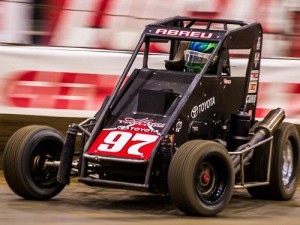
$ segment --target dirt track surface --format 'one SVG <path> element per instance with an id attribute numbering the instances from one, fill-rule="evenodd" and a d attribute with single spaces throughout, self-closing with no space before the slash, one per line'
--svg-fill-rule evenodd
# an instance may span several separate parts
<path id="1" fill-rule="evenodd" d="M 0 171 L 0 225 L 51 225 L 56 224 L 73 225 L 82 224 L 87 225 L 112 224 L 120 225 L 132 224 L 183 225 L 205 224 L 214 225 L 238 225 L 243 224 L 250 225 L 254 224 L 265 225 L 300 225 L 300 187 L 298 184 L 298 189 L 293 199 L 285 202 L 273 201 L 257 200 L 250 197 L 245 190 L 241 190 L 235 191 L 234 195 L 229 205 L 221 213 L 214 217 L 208 218 L 200 218 L 187 216 L 179 211 L 171 202 L 167 197 L 158 196 L 145 193 L 124 190 L 110 189 L 106 189 L 86 186 L 77 182 L 75 178 L 58 196 L 49 201 L 30 201 L 22 199 L 16 195 L 10 190 L 3 177 L 3 173 Z M 37 124 L 50 125 L 55 127 L 65 133 L 68 124 L 81 121 L 81 119 L 19 116 L 5 115 L 0 115 L 0 123 L 2 128 L 0 130 L 0 155 L 9 136 L 19 128 L 26 125 Z M 2 167 L 2 162 L 0 162 L 0 167 Z"/>
<path id="2" fill-rule="evenodd" d="M 0 225 L 8 225 L 12 224 L 17 225 L 46 225 L 61 224 L 68 225 L 87 224 L 91 225 L 108 224 L 131 224 L 184 225 L 182 224 L 193 225 L 205 224 L 214 225 L 256 224 L 263 225 L 282 225 L 286 224 L 293 225 L 300 225 L 300 192 L 299 188 L 293 200 L 285 202 L 256 200 L 250 198 L 246 191 L 239 191 L 235 193 L 229 205 L 221 213 L 214 217 L 208 218 L 193 217 L 187 216 L 182 213 L 171 203 L 169 199 L 160 196 L 137 192 L 122 190 L 106 189 L 95 187 L 89 187 L 77 182 L 73 182 L 68 186 L 56 197 L 49 201 L 32 201 L 24 200 L 15 195 L 9 188 L 5 182 L 1 173 L 0 186 Z"/>

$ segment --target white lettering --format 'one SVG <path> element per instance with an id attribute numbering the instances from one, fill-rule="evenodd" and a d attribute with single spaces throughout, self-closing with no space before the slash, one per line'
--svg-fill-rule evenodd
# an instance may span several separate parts
<path id="1" fill-rule="evenodd" d="M 167 35 L 176 35 L 174 36 L 178 35 L 179 31 L 177 30 L 168 30 Z"/>
<path id="2" fill-rule="evenodd" d="M 190 32 L 188 31 L 180 31 L 178 35 L 181 36 L 187 36 L 187 38 L 190 34 Z"/>
<path id="3" fill-rule="evenodd" d="M 195 37 L 199 38 L 201 33 L 202 32 L 191 32 L 190 37 Z"/>
<path id="4" fill-rule="evenodd" d="M 205 111 L 214 105 L 215 105 L 215 97 L 211 97 L 211 98 L 202 103 L 197 106 L 194 106 L 191 111 L 191 113 L 190 113 L 192 118 L 196 118 L 199 114 Z"/>
<path id="5" fill-rule="evenodd" d="M 108 133 L 106 137 L 104 138 L 103 143 L 100 144 L 97 149 L 99 151 L 114 153 L 120 152 L 124 149 L 126 149 L 126 145 L 130 145 L 130 146 L 127 151 L 128 154 L 133 155 L 143 156 L 144 155 L 140 151 L 143 147 L 147 145 L 155 142 L 159 137 L 158 135 L 146 134 L 142 134 L 138 133 L 133 135 L 132 133 L 120 131 L 113 131 L 109 133 Z"/>
<path id="6" fill-rule="evenodd" d="M 167 30 L 165 29 L 157 29 L 155 33 L 158 34 L 165 34 L 163 35 L 167 34 Z"/>
<path id="7" fill-rule="evenodd" d="M 246 99 L 246 103 L 248 103 L 252 104 L 256 103 L 256 99 L 257 95 L 247 95 Z"/>
<path id="8" fill-rule="evenodd" d="M 204 38 L 211 38 L 213 34 L 211 33 L 201 33 L 201 36 L 199 37 Z"/>
<path id="9" fill-rule="evenodd" d="M 146 118 L 142 119 L 136 119 L 128 117 L 127 117 L 123 120 L 119 119 L 118 121 L 120 124 L 124 124 L 132 126 L 134 125 L 145 126 L 155 127 L 162 128 L 165 126 L 165 123 L 159 123 L 155 122 L 151 119 Z"/>
<path id="10" fill-rule="evenodd" d="M 197 38 L 208 38 L 206 39 L 212 38 L 213 34 L 214 33 L 210 33 L 195 31 L 189 31 L 181 30 L 163 29 L 157 29 L 155 32 L 155 34 L 167 35 L 174 36 L 181 36 Z"/>

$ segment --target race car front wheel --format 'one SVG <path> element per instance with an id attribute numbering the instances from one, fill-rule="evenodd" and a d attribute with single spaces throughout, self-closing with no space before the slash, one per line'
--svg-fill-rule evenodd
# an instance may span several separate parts
<path id="1" fill-rule="evenodd" d="M 3 170 L 5 178 L 9 186 L 15 193 L 24 198 L 35 200 L 43 200 L 51 198 L 60 193 L 65 186 L 57 182 L 57 175 L 58 167 L 48 166 L 44 163 L 48 160 L 53 161 L 59 161 L 63 146 L 63 137 L 56 129 L 45 126 L 28 126 L 20 129 L 14 133 L 8 141 L 5 147 L 3 157 Z"/>
<path id="2" fill-rule="evenodd" d="M 291 199 L 295 192 L 297 187 L 297 180 L 299 172 L 300 166 L 299 162 L 300 160 L 300 143 L 298 133 L 296 128 L 293 124 L 287 123 L 282 123 L 275 132 L 274 136 L 272 158 L 271 165 L 270 184 L 265 186 L 261 186 L 248 188 L 248 191 L 252 197 L 264 199 L 279 200 L 287 200 Z M 265 154 L 263 157 L 259 157 L 259 155 L 253 155 L 256 157 L 252 159 L 253 163 L 252 168 L 259 164 L 267 165 L 267 158 Z M 254 170 L 254 167 L 252 171 L 256 171 L 256 174 L 259 178 L 262 171 Z M 268 151 L 261 151 L 261 154 L 264 154 Z"/>
<path id="3" fill-rule="evenodd" d="M 168 184 L 170 196 L 174 204 L 182 211 L 189 215 L 202 216 L 212 216 L 222 211 L 231 198 L 234 186 L 234 171 L 232 161 L 228 153 L 224 147 L 217 143 L 210 141 L 194 140 L 185 143 L 177 150 L 172 159 L 170 164 L 168 176 Z"/>

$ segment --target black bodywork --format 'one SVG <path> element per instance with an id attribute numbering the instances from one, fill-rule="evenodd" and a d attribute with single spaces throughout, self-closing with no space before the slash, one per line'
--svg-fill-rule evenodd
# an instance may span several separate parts
<path id="1" fill-rule="evenodd" d="M 81 148 L 77 165 L 79 181 L 91 185 L 147 190 L 153 192 L 163 193 L 168 191 L 167 184 L 168 167 L 172 157 L 177 148 L 187 141 L 194 139 L 213 140 L 226 146 L 229 151 L 234 151 L 240 144 L 241 138 L 234 138 L 243 135 L 243 126 L 237 129 L 230 129 L 233 114 L 240 111 L 248 113 L 251 117 L 248 121 L 253 125 L 255 118 L 256 105 L 259 77 L 262 37 L 262 26 L 258 23 L 247 23 L 242 21 L 230 20 L 204 19 L 180 17 L 175 17 L 147 25 L 112 95 L 108 97 L 95 117 L 87 120 L 80 124 L 73 124 L 70 128 L 67 136 L 59 170 L 58 179 L 60 183 L 69 183 L 71 160 L 74 154 L 73 150 L 75 137 L 78 132 L 82 133 Z M 114 128 L 124 125 L 124 118 L 130 118 L 136 120 L 142 120 L 146 118 L 156 124 L 155 133 L 159 135 L 159 139 L 150 153 L 149 157 L 142 159 L 118 156 L 110 156 L 98 154 L 91 154 L 89 150 L 103 129 Z M 148 68 L 149 50 L 152 42 L 170 42 L 169 58 L 166 63 L 173 62 L 182 41 L 199 41 L 214 42 L 218 45 L 199 74 L 181 71 L 177 67 L 173 70 Z M 243 49 L 248 50 L 248 66 L 244 73 L 237 76 L 231 76 L 230 59 L 230 50 Z M 127 77 L 135 59 L 139 54 L 143 54 L 143 63 L 142 68 L 134 69 L 131 75 Z M 212 62 L 216 55 L 219 62 L 211 68 Z"/>
<path id="2" fill-rule="evenodd" d="M 10 188 L 18 195 L 26 199 L 37 200 L 47 200 L 59 194 L 72 177 L 78 177 L 79 181 L 88 185 L 134 189 L 163 194 L 170 197 L 173 204 L 185 214 L 197 216 L 212 216 L 222 211 L 231 198 L 234 188 L 245 188 L 252 197 L 261 199 L 288 200 L 292 198 L 296 190 L 300 167 L 300 139 L 295 125 L 283 121 L 286 113 L 280 108 L 271 110 L 261 121 L 256 120 L 256 107 L 258 91 L 262 42 L 262 29 L 260 24 L 231 20 L 218 20 L 178 17 L 174 17 L 150 25 L 145 28 L 140 40 L 111 96 L 107 96 L 101 107 L 95 115 L 79 124 L 71 124 L 65 137 L 57 130 L 51 127 L 38 125 L 26 126 L 16 131 L 7 142 L 3 154 L 3 173 Z M 200 41 L 217 43 L 211 54 L 207 56 L 206 61 L 200 73 L 185 72 L 184 56 L 191 57 L 186 50 L 190 41 Z M 165 52 L 160 54 L 151 52 L 158 47 Z M 78 135 L 81 139 L 76 141 Z"/>
<path id="3" fill-rule="evenodd" d="M 231 20 L 216 20 L 180 17 L 174 17 L 150 25 L 146 27 L 112 95 L 107 97 L 94 117 L 86 120 L 79 124 L 71 124 L 65 137 L 57 130 L 51 127 L 38 125 L 26 126 L 16 131 L 7 142 L 3 155 L 3 170 L 6 181 L 14 192 L 25 199 L 38 200 L 50 199 L 60 193 L 74 175 L 79 181 L 89 185 L 142 190 L 162 194 L 171 198 L 173 204 L 184 213 L 195 216 L 212 216 L 222 211 L 231 198 L 234 188 L 245 188 L 252 197 L 261 199 L 288 200 L 292 198 L 297 188 L 297 181 L 300 165 L 300 139 L 295 125 L 284 121 L 285 113 L 282 108 L 273 109 L 260 121 L 256 120 L 256 107 L 258 92 L 262 38 L 262 29 L 260 24 Z M 206 61 L 200 73 L 185 72 L 184 57 L 189 58 L 186 49 L 191 41 L 200 41 L 217 43 L 211 54 L 207 56 Z M 166 53 L 161 54 L 150 52 L 160 46 Z M 241 56 L 246 63 L 232 57 Z M 137 62 L 142 62 L 140 66 L 136 66 Z M 77 144 L 76 137 L 81 137 Z"/>

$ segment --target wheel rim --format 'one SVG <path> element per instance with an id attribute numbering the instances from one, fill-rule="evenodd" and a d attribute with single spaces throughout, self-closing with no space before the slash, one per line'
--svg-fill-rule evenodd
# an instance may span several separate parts
<path id="1" fill-rule="evenodd" d="M 218 203 L 221 199 L 226 189 L 226 181 L 228 177 L 228 171 L 223 168 L 227 168 L 224 162 L 214 157 L 210 157 L 199 163 L 195 178 L 195 184 L 197 193 L 202 202 L 209 205 L 214 205 Z"/>
<path id="2" fill-rule="evenodd" d="M 197 185 L 197 189 L 200 195 L 205 196 L 209 195 L 209 194 L 212 190 L 215 184 L 215 172 L 213 167 L 209 164 L 205 162 L 201 164 L 200 163 L 199 170 L 199 177 L 198 177 L 196 185 Z"/>
<path id="3" fill-rule="evenodd" d="M 284 147 L 282 157 L 282 179 L 283 183 L 285 186 L 289 185 L 290 182 L 293 174 L 293 162 L 294 158 L 293 151 L 293 147 L 289 139 L 287 141 Z"/>
<path id="4" fill-rule="evenodd" d="M 35 184 L 37 186 L 41 188 L 51 188 L 56 187 L 58 183 L 57 180 L 57 175 L 58 169 L 57 167 L 47 166 L 45 164 L 46 160 L 60 160 L 60 156 L 62 147 L 61 143 L 51 139 L 47 139 L 40 142 L 34 147 L 30 165 L 30 172 L 32 180 Z"/>

